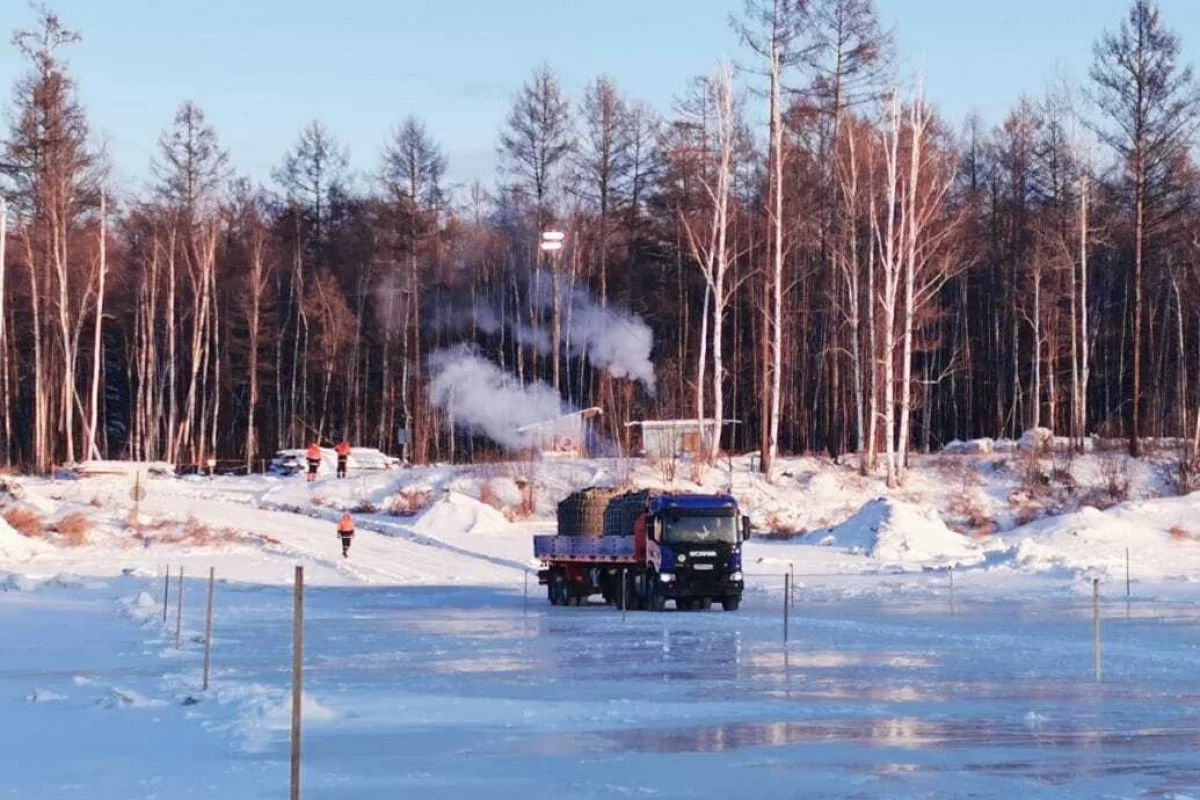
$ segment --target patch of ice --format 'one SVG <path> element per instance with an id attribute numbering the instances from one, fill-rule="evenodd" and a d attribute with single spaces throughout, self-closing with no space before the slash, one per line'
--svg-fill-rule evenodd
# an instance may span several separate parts
<path id="1" fill-rule="evenodd" d="M 113 687 L 109 691 L 109 695 L 96 701 L 96 707 L 106 709 L 133 708 L 154 708 L 168 705 L 167 701 L 153 698 L 149 698 L 132 690 Z"/>
<path id="2" fill-rule="evenodd" d="M 56 575 L 50 580 L 50 584 L 58 588 L 71 589 L 103 588 L 103 584 L 88 581 L 76 575 L 66 573 Z"/>
<path id="3" fill-rule="evenodd" d="M 1049 721 L 1049 717 L 1032 711 L 1030 711 L 1024 715 L 1024 724 L 1030 728 L 1039 728 Z"/>
<path id="4" fill-rule="evenodd" d="M 16 574 L 9 574 L 0 586 L 0 590 L 6 591 L 29 592 L 33 591 L 42 585 L 42 581 L 27 576 Z"/>
<path id="5" fill-rule="evenodd" d="M 67 699 L 66 696 L 47 690 L 40 689 L 35 687 L 25 699 L 26 703 L 37 703 L 59 701 Z"/>
<path id="6" fill-rule="evenodd" d="M 243 747 L 248 753 L 259 753 L 267 749 L 279 734 L 291 729 L 291 697 L 262 687 L 255 687 L 248 695 L 239 725 L 244 740 Z M 306 725 L 328 723 L 339 718 L 337 712 L 319 702 L 307 693 L 303 693 L 301 701 L 303 719 Z"/>

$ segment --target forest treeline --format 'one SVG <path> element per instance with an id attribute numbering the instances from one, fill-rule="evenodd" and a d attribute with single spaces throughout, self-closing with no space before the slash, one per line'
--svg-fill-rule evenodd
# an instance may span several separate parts
<path id="1" fill-rule="evenodd" d="M 945 118 L 898 69 L 896 48 L 870 0 L 751 0 L 730 19 L 745 45 L 738 59 L 688 83 L 670 108 L 652 108 L 604 76 L 571 98 L 550 66 L 539 67 L 515 93 L 496 144 L 500 167 L 495 185 L 450 186 L 438 135 L 403 109 L 376 162 L 354 174 L 333 129 L 314 120 L 281 155 L 265 186 L 244 178 L 202 109 L 185 100 L 161 133 L 144 192 L 116 193 L 68 61 L 81 36 L 49 8 L 37 9 L 10 40 L 27 65 L 13 86 L 0 153 L 0 460 L 34 471 L 91 457 L 259 463 L 275 449 L 341 437 L 396 453 L 398 429 L 409 430 L 414 461 L 485 457 L 498 449 L 430 385 L 453 355 L 486 360 L 517 387 L 551 388 L 565 409 L 601 406 L 607 436 L 624 442 L 631 418 L 712 417 L 739 421 L 713 449 L 761 450 L 768 471 L 778 452 L 861 453 L 863 466 L 903 481 L 907 454 L 972 436 L 1011 436 L 1041 426 L 1078 440 L 1090 434 L 1127 437 L 1135 455 L 1146 436 L 1200 437 L 1200 180 L 1194 162 L 1200 95 L 1176 37 L 1153 0 L 1137 0 L 1097 38 L 1086 81 L 1022 97 L 998 126 Z M 605 334 L 644 324 L 652 335 L 653 376 L 622 366 Z M 562 250 L 540 250 L 542 232 L 565 233 Z"/>

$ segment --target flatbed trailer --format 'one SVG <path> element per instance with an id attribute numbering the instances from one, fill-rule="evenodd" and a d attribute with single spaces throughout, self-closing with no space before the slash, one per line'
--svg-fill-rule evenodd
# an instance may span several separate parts
<path id="1" fill-rule="evenodd" d="M 621 537 L 588 538 L 580 537 L 544 535 L 535 537 L 534 542 L 535 557 L 546 563 L 563 563 L 578 562 L 601 563 L 625 563 L 631 565 L 637 563 L 637 550 L 635 536 Z"/>

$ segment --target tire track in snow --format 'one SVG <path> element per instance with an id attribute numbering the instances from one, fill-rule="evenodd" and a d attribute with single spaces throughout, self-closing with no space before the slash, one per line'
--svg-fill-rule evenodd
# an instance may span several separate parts
<path id="1" fill-rule="evenodd" d="M 492 556 L 452 544 L 442 540 L 414 532 L 402 525 L 386 522 L 367 516 L 357 516 L 356 525 L 359 529 L 373 532 L 384 536 L 451 553 L 495 566 L 525 573 L 529 568 L 528 564 L 496 556 Z M 307 509 L 290 503 L 278 503 L 269 499 L 270 495 L 277 491 L 282 487 L 275 487 L 261 494 L 259 501 L 259 508 L 266 510 L 292 514 L 336 523 L 339 513 L 335 511 L 325 511 L 311 507 Z"/>
<path id="2" fill-rule="evenodd" d="M 222 513 L 231 511 L 238 515 L 244 515 L 247 509 L 273 514 L 296 516 L 297 510 L 265 501 L 265 497 L 281 487 L 272 487 L 262 492 L 249 492 L 232 497 L 216 492 L 204 493 L 205 506 L 190 510 L 188 514 L 215 526 L 231 526 L 245 529 L 245 534 L 253 539 L 257 548 L 265 553 L 290 558 L 303 558 L 355 582 L 398 585 L 413 583 L 413 572 L 394 571 L 367 563 L 349 561 L 341 557 L 340 546 L 329 548 L 337 553 L 304 541 L 314 535 L 325 536 L 314 531 L 296 530 L 294 537 L 275 531 L 267 533 L 256 530 L 256 526 L 245 519 L 230 520 Z M 320 515 L 299 513 L 304 517 L 320 520 Z M 185 492 L 185 496 L 195 500 L 195 492 Z M 376 558 L 387 558 L 389 554 L 376 553 Z M 399 538 L 382 535 L 385 540 Z M 166 498 L 159 498 L 157 504 L 161 505 Z M 206 509 L 214 513 L 205 514 Z"/>
<path id="3" fill-rule="evenodd" d="M 315 549 L 291 542 L 273 541 L 257 536 L 264 552 L 293 557 L 303 557 L 344 576 L 365 583 L 388 583 L 392 584 L 407 583 L 407 576 L 366 564 L 352 563 L 345 559 L 327 556 Z M 374 572 L 380 580 L 369 577 L 367 572 Z"/>

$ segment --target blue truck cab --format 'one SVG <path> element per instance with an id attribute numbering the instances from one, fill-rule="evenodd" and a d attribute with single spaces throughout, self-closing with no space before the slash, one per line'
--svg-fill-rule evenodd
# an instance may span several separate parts
<path id="1" fill-rule="evenodd" d="M 647 503 L 648 559 L 656 567 L 659 583 L 658 592 L 664 600 L 672 600 L 683 610 L 708 608 L 715 601 L 726 607 L 739 605 L 744 586 L 742 567 L 742 549 L 747 529 L 735 499 L 728 495 L 655 495 Z"/>

